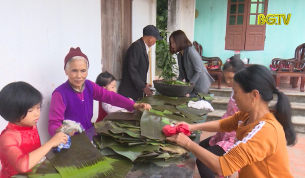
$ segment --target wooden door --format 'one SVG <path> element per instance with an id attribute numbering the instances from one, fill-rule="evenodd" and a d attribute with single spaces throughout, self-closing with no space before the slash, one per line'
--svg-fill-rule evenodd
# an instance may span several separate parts
<path id="1" fill-rule="evenodd" d="M 122 67 L 123 59 L 125 56 L 127 50 L 131 43 L 131 26 L 132 0 L 101 0 L 101 24 L 102 52 L 102 56 L 103 72 L 107 71 L 113 75 L 114 75 L 116 79 L 121 79 L 122 73 Z"/>
<path id="2" fill-rule="evenodd" d="M 248 6 L 249 15 L 248 17 L 247 24 L 246 37 L 245 50 L 264 50 L 266 24 L 262 25 L 258 25 L 257 22 L 258 15 L 261 14 L 267 15 L 267 10 L 268 0 L 251 0 L 250 4 Z"/>
<path id="3" fill-rule="evenodd" d="M 247 11 L 248 1 L 246 0 L 229 0 L 228 2 L 227 17 L 227 26 L 226 30 L 225 49 L 228 50 L 244 50 L 245 38 L 245 34 L 247 26 Z"/>

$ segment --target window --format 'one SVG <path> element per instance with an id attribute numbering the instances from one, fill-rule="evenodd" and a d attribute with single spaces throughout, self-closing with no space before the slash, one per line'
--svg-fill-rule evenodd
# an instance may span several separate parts
<path id="1" fill-rule="evenodd" d="M 228 0 L 227 21 L 226 31 L 225 48 L 227 50 L 264 50 L 265 34 L 266 25 L 257 25 L 257 18 L 260 13 L 266 15 L 267 7 L 268 0 Z"/>

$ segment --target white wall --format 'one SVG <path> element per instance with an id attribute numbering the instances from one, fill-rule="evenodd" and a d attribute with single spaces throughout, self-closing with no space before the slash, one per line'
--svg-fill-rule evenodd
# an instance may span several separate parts
<path id="1" fill-rule="evenodd" d="M 132 3 L 132 42 L 136 41 L 137 40 L 141 37 L 143 36 L 143 28 L 148 25 L 155 25 L 156 27 L 156 1 L 158 0 L 133 0 Z M 153 83 L 150 80 L 151 77 L 153 81 L 154 80 L 155 74 L 155 45 L 151 47 L 151 58 L 150 69 L 151 69 L 148 73 L 147 79 L 147 83 Z"/>
<path id="2" fill-rule="evenodd" d="M 169 0 L 168 25 L 168 31 L 172 32 L 177 30 L 181 30 L 185 32 L 186 35 L 191 42 L 193 42 L 194 36 L 195 15 L 195 6 L 196 0 Z"/>
<path id="3" fill-rule="evenodd" d="M 79 46 L 89 59 L 90 65 L 88 79 L 95 81 L 95 77 L 101 72 L 101 32 L 100 1 L 98 0 L 34 0 L 0 0 L 0 27 L 1 31 L 0 36 L 0 90 L 10 82 L 19 81 L 24 81 L 29 83 L 39 90 L 44 96 L 42 113 L 38 125 L 39 132 L 42 143 L 46 142 L 50 138 L 47 130 L 48 120 L 48 111 L 50 103 L 51 94 L 55 88 L 67 80 L 63 69 L 64 59 L 70 48 Z M 6 127 L 6 123 L 3 118 L 0 118 L 0 132 Z M 95 102 L 94 117 L 92 118 L 97 118 L 97 105 Z"/>
<path id="4" fill-rule="evenodd" d="M 186 34 L 190 41 L 193 42 L 194 36 L 195 17 L 195 0 L 181 0 L 181 4 L 179 13 L 181 14 L 180 18 L 181 22 L 181 28 Z"/>

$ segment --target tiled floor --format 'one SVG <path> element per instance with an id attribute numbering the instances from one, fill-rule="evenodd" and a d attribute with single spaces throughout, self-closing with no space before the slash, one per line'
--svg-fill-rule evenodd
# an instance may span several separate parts
<path id="1" fill-rule="evenodd" d="M 295 178 L 305 178 L 305 134 L 298 134 L 298 140 L 296 145 L 292 147 L 287 147 L 288 151 L 289 158 L 290 162 L 290 166 L 291 172 L 294 177 Z M 201 140 L 202 140 L 211 136 L 215 134 L 216 133 L 208 132 L 202 132 L 200 139 Z M 194 178 L 200 178 L 199 172 L 198 172 L 197 168 L 195 169 Z"/>

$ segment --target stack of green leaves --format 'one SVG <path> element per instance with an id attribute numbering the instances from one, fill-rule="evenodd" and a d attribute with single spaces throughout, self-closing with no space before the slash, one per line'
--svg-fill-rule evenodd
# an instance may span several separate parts
<path id="1" fill-rule="evenodd" d="M 151 112 L 145 111 L 140 119 L 135 115 L 133 119 L 129 120 L 125 120 L 123 114 L 113 113 L 106 117 L 104 121 L 95 124 L 96 131 L 98 135 L 94 139 L 94 143 L 101 149 L 101 153 L 106 156 L 116 155 L 118 154 L 123 156 L 131 160 L 132 162 L 137 161 L 141 161 L 156 159 L 164 159 L 175 158 L 187 153 L 189 152 L 181 147 L 177 145 L 172 144 L 165 141 L 165 137 L 161 130 L 162 130 L 163 126 L 171 123 L 176 122 L 165 117 L 161 117 Z M 109 120 L 109 117 L 114 117 L 119 115 L 121 119 Z M 126 112 L 126 118 L 128 115 Z"/>
<path id="2" fill-rule="evenodd" d="M 148 111 L 133 113 L 111 113 L 101 122 L 95 124 L 95 128 L 98 135 L 94 137 L 94 142 L 101 151 L 102 155 L 106 156 L 119 155 L 123 156 L 134 162 L 138 162 L 148 161 L 159 162 L 175 159 L 189 152 L 187 150 L 175 144 L 166 141 L 165 136 L 162 131 L 162 128 L 166 125 L 183 121 L 190 123 L 198 122 L 204 120 L 202 116 L 208 113 L 210 111 L 196 109 L 187 107 L 187 103 L 192 100 L 198 100 L 196 99 L 181 97 L 170 97 L 158 95 L 156 96 L 151 96 L 143 98 L 140 102 L 143 102 L 151 104 L 153 109 Z"/>

